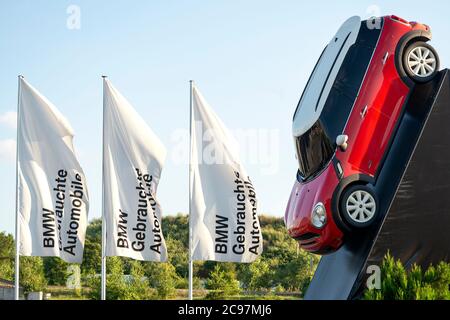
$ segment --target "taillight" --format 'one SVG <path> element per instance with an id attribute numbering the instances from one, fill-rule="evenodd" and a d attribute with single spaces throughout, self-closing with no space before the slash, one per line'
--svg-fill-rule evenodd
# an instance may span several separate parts
<path id="1" fill-rule="evenodd" d="M 401 22 L 399 23 L 408 24 L 409 26 L 409 22 L 406 20 L 395 15 L 392 15 L 391 18 L 394 21 Z"/>

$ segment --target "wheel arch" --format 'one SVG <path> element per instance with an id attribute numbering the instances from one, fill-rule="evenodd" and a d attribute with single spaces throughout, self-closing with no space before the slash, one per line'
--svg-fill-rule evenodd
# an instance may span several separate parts
<path id="1" fill-rule="evenodd" d="M 400 77 L 405 84 L 410 88 L 414 86 L 414 82 L 407 74 L 404 68 L 403 63 L 403 54 L 410 44 L 416 41 L 428 42 L 432 39 L 432 35 L 431 31 L 421 30 L 414 30 L 407 33 L 402 37 L 397 45 L 395 53 L 395 63 L 398 74 L 399 73 Z"/>
<path id="2" fill-rule="evenodd" d="M 338 227 L 345 233 L 351 231 L 350 227 L 345 223 L 340 212 L 340 201 L 343 193 L 350 187 L 354 185 L 363 185 L 374 184 L 375 180 L 374 178 L 368 175 L 362 174 L 356 174 L 347 177 L 341 180 L 339 184 L 334 191 L 331 203 L 332 207 L 332 213 L 333 219 Z"/>

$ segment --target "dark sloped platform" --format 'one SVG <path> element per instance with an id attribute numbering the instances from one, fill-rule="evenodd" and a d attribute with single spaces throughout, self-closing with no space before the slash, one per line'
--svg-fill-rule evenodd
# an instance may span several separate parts
<path id="1" fill-rule="evenodd" d="M 353 235 L 346 240 L 346 244 L 336 253 L 323 257 L 305 296 L 309 300 L 323 300 L 334 299 L 339 300 L 354 299 L 358 297 L 365 285 L 367 267 L 371 265 L 380 265 L 385 254 L 389 251 L 394 257 L 398 258 L 408 267 L 415 263 L 424 267 L 443 261 L 449 261 L 450 255 L 450 78 L 448 70 L 443 70 L 433 82 L 425 85 L 417 85 L 410 96 L 397 132 L 375 185 L 379 196 L 380 220 L 374 227 L 360 234 Z"/>

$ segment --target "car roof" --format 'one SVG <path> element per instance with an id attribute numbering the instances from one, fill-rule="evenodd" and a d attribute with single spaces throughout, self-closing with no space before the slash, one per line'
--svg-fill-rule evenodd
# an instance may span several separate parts
<path id="1" fill-rule="evenodd" d="M 331 40 L 325 49 L 314 70 L 303 93 L 294 116 L 293 124 L 292 128 L 294 137 L 301 136 L 311 128 L 319 119 L 327 99 L 336 77 L 348 51 L 352 45 L 356 42 L 361 26 L 361 18 L 358 16 L 354 16 L 345 21 Z"/>

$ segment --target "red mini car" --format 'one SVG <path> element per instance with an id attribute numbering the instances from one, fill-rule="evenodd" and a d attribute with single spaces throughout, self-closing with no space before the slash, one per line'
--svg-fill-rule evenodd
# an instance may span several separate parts
<path id="1" fill-rule="evenodd" d="M 409 96 L 415 84 L 431 81 L 439 71 L 439 56 L 427 42 L 431 39 L 431 31 L 427 25 L 407 21 L 396 16 L 387 16 L 364 21 L 355 16 L 345 22 L 324 50 L 304 90 L 293 119 L 293 132 L 299 165 L 298 175 L 285 213 L 285 223 L 290 235 L 299 241 L 301 247 L 309 252 L 324 254 L 336 251 L 343 243 L 345 233 L 372 226 L 379 213 L 378 199 L 374 186 L 392 141 Z"/>

